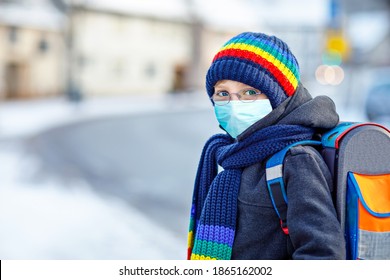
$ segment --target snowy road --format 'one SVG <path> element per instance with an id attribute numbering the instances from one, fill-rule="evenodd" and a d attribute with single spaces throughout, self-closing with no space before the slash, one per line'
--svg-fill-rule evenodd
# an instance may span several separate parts
<path id="1" fill-rule="evenodd" d="M 85 182 L 81 180 L 67 184 L 47 174 L 35 174 L 37 163 L 35 158 L 27 156 L 16 147 L 7 146 L 0 150 L 0 161 L 2 165 L 0 196 L 0 259 L 180 259 L 184 258 L 183 242 L 166 230 L 158 226 L 147 218 L 144 214 L 126 204 L 123 200 L 112 197 L 99 195 Z M 20 172 L 22 168 L 25 172 Z"/>
<path id="2" fill-rule="evenodd" d="M 123 110 L 114 114 L 101 114 L 89 114 L 88 118 L 75 119 L 74 114 L 61 106 L 54 115 L 54 109 L 37 108 L 41 113 L 46 110 L 47 115 L 34 120 L 35 113 L 29 118 L 14 120 L 19 126 L 24 126 L 32 131 L 33 124 L 46 122 L 46 127 L 20 137 L 23 127 L 2 127 L 11 135 L 0 140 L 0 161 L 2 169 L 0 176 L 0 258 L 5 259 L 185 259 L 189 209 L 195 171 L 203 143 L 211 133 L 218 131 L 211 111 L 184 105 L 177 108 L 152 107 L 148 107 L 153 113 L 144 110 Z M 23 110 L 13 110 L 17 116 L 24 115 Z M 132 105 L 139 108 L 140 104 Z"/>
<path id="3" fill-rule="evenodd" d="M 39 173 L 56 174 L 59 180 L 70 183 L 81 178 L 102 195 L 108 195 L 122 200 L 146 215 L 154 222 L 179 237 L 186 237 L 189 209 L 194 177 L 198 161 L 203 144 L 212 133 L 217 131 L 216 126 L 212 121 L 212 112 L 203 110 L 189 112 L 160 113 L 120 116 L 70 125 L 52 129 L 31 139 L 29 146 L 30 152 L 41 158 Z"/>

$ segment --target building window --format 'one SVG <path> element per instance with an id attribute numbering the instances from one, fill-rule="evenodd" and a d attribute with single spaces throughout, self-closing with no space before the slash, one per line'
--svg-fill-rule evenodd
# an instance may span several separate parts
<path id="1" fill-rule="evenodd" d="M 38 48 L 39 52 L 44 53 L 46 53 L 47 52 L 49 48 L 49 44 L 45 37 L 42 37 L 39 42 L 38 44 Z"/>
<path id="2" fill-rule="evenodd" d="M 156 75 L 156 67 L 154 63 L 150 63 L 146 66 L 145 70 L 145 74 L 149 79 L 153 79 Z"/>
<path id="3" fill-rule="evenodd" d="M 9 39 L 11 43 L 15 43 L 17 42 L 18 34 L 18 28 L 14 26 L 11 26 L 9 29 Z"/>

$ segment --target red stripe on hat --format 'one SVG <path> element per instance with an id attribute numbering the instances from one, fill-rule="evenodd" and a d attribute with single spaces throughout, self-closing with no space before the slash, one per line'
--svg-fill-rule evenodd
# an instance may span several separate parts
<path id="1" fill-rule="evenodd" d="M 266 69 L 275 77 L 278 82 L 282 87 L 288 96 L 294 95 L 295 89 L 291 83 L 283 73 L 273 64 L 268 61 L 262 57 L 252 52 L 246 50 L 232 49 L 227 49 L 222 51 L 221 51 L 214 57 L 213 62 L 223 57 L 234 57 L 242 59 L 246 59 L 258 64 L 262 67 Z"/>

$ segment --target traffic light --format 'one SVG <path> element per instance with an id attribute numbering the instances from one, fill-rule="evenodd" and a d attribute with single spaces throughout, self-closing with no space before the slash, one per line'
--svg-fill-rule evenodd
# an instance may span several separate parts
<path id="1" fill-rule="evenodd" d="M 329 30 L 326 35 L 326 42 L 324 51 L 322 59 L 323 64 L 328 65 L 336 65 L 340 66 L 344 62 L 348 60 L 350 54 L 350 50 L 349 45 L 343 34 L 341 30 Z"/>

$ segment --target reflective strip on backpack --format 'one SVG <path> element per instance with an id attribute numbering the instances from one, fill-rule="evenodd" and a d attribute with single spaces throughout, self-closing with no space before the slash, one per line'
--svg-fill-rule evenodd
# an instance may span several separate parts
<path id="1" fill-rule="evenodd" d="M 270 181 L 275 179 L 278 178 L 282 177 L 283 174 L 282 173 L 283 166 L 284 165 L 280 164 L 279 165 L 271 167 L 266 169 L 266 177 L 267 181 Z"/>

